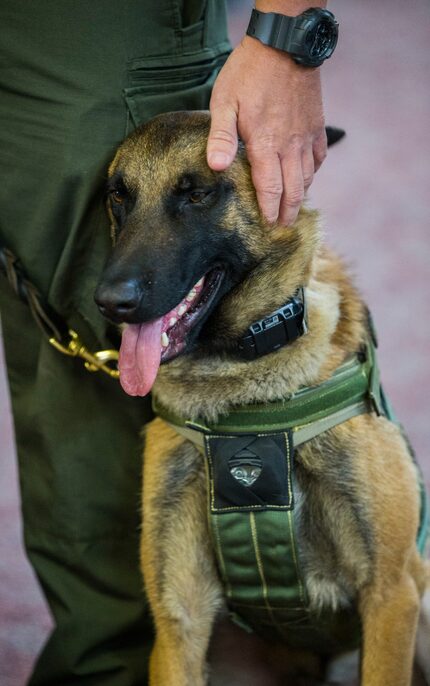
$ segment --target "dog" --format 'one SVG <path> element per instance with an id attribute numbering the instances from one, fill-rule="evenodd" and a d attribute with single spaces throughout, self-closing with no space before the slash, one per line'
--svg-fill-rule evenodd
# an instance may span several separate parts
<path id="1" fill-rule="evenodd" d="M 278 611 L 265 578 L 259 545 L 263 543 L 263 516 L 283 517 L 295 526 L 298 538 L 289 545 L 305 609 L 297 615 L 321 624 L 321 617 L 359 617 L 362 686 L 406 686 L 410 684 L 420 601 L 428 584 L 429 570 L 416 546 L 423 506 L 419 472 L 401 428 L 389 418 L 374 368 L 366 409 L 295 444 L 295 429 L 258 433 L 258 450 L 246 439 L 221 479 L 214 454 L 227 442 L 225 431 L 206 432 L 238 408 L 264 407 L 300 397 L 303 389 L 322 388 L 353 360 L 368 358 L 373 333 L 368 311 L 340 259 L 321 243 L 318 213 L 303 206 L 293 226 L 269 226 L 259 210 L 243 145 L 228 171 L 214 173 L 206 164 L 206 144 L 209 128 L 209 114 L 180 112 L 161 115 L 136 130 L 120 147 L 110 167 L 107 194 L 115 246 L 96 290 L 96 301 L 103 315 L 124 327 L 119 362 L 123 390 L 132 395 L 152 394 L 162 413 L 145 428 L 141 567 L 157 634 L 150 662 L 150 686 L 202 686 L 206 684 L 285 685 L 290 665 L 296 683 L 319 683 L 327 654 L 313 634 L 296 644 L 301 622 L 268 625 L 267 616 Z M 228 537 L 227 509 L 246 519 L 251 529 L 230 544 L 233 557 L 252 533 L 255 555 L 253 570 L 238 568 L 239 581 L 251 573 L 261 580 L 261 599 L 270 640 L 248 633 L 228 620 L 229 610 L 237 623 L 249 628 L 250 607 L 242 608 L 225 575 L 216 532 L 208 523 L 214 516 Z M 266 335 L 259 355 L 257 334 L 286 303 L 291 321 L 301 315 L 301 327 L 288 342 Z M 274 464 L 277 452 L 284 456 L 276 463 L 290 486 L 270 484 L 267 508 L 251 489 Z M 226 507 L 222 478 L 240 493 L 241 503 Z M 186 431 L 171 418 L 186 417 Z M 348 623 L 343 623 L 340 638 L 349 634 Z M 203 447 L 190 437 L 200 433 Z M 239 462 L 245 450 L 249 462 Z M 243 440 L 232 432 L 230 440 Z M 308 650 L 321 656 L 310 658 Z M 208 460 L 208 445 L 214 453 Z"/>

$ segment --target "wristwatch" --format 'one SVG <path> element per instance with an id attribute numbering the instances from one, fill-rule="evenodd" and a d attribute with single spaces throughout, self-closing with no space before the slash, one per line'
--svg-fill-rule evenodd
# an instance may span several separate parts
<path id="1" fill-rule="evenodd" d="M 333 54 L 338 38 L 338 24 L 333 14 L 329 10 L 318 8 L 311 8 L 296 17 L 291 17 L 276 13 L 266 13 L 253 9 L 246 34 L 257 39 L 264 44 L 289 53 L 296 63 L 309 67 L 318 67 Z"/>

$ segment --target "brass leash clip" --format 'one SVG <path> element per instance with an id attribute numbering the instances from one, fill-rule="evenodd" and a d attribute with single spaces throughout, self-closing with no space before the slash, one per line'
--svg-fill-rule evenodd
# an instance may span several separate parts
<path id="1" fill-rule="evenodd" d="M 78 334 L 69 328 L 70 339 L 67 346 L 62 345 L 57 339 L 53 337 L 49 338 L 49 343 L 58 351 L 66 355 L 74 357 L 78 357 L 84 360 L 84 364 L 86 369 L 91 372 L 103 371 L 111 377 L 117 379 L 119 378 L 119 372 L 117 368 L 117 363 L 119 355 L 118 350 L 104 350 L 93 353 L 89 351 L 80 340 Z"/>

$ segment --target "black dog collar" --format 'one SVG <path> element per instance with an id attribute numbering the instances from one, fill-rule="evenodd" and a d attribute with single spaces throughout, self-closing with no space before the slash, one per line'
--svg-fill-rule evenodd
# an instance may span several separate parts
<path id="1" fill-rule="evenodd" d="M 239 339 L 237 350 L 238 355 L 247 360 L 255 359 L 275 351 L 297 339 L 308 332 L 304 289 L 300 288 L 293 298 L 289 299 L 284 305 L 265 318 L 252 323 L 243 337 Z"/>

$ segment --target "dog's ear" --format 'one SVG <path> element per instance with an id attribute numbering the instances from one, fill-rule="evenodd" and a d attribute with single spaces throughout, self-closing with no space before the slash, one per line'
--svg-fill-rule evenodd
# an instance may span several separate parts
<path id="1" fill-rule="evenodd" d="M 327 143 L 328 147 L 336 143 L 340 140 L 345 136 L 345 131 L 341 129 L 330 126 L 326 126 Z"/>

